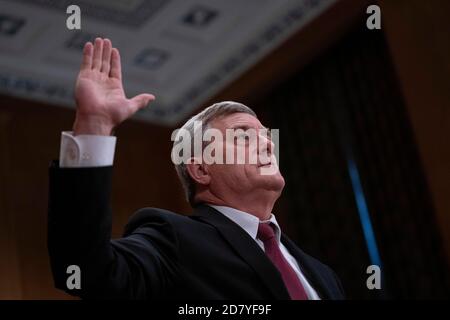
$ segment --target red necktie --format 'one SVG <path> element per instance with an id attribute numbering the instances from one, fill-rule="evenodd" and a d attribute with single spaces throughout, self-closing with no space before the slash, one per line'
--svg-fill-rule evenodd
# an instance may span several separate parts
<path id="1" fill-rule="evenodd" d="M 259 226 L 257 236 L 264 244 L 265 252 L 272 262 L 277 268 L 281 274 L 285 285 L 289 293 L 292 300 L 308 300 L 305 290 L 293 268 L 289 264 L 287 260 L 284 257 L 275 238 L 275 233 L 270 223 L 260 223 Z"/>

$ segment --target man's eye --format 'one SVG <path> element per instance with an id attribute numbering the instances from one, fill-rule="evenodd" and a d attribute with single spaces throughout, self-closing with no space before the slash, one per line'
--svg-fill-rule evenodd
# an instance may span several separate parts
<path id="1" fill-rule="evenodd" d="M 245 144 L 249 143 L 250 139 L 250 137 L 246 134 L 239 134 L 237 137 L 236 135 L 235 144 Z"/>

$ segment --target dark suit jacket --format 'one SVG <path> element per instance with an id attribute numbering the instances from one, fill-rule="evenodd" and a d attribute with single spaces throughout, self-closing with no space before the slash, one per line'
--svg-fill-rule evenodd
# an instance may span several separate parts
<path id="1" fill-rule="evenodd" d="M 287 290 L 278 271 L 253 239 L 238 225 L 214 209 L 206 205 L 196 207 L 192 216 L 183 216 L 166 210 L 154 208 L 144 208 L 134 214 L 125 228 L 123 238 L 111 240 L 111 219 L 110 196 L 112 167 L 88 168 L 60 168 L 55 161 L 50 168 L 48 246 L 52 271 L 56 287 L 83 298 L 190 299 L 290 299 Z M 322 299 L 344 299 L 344 294 L 338 278 L 330 268 L 301 251 L 284 233 L 281 239 L 288 250 L 296 259 L 303 273 Z M 66 268 L 71 265 L 78 265 L 81 270 L 81 289 L 68 290 L 66 283 L 69 276 Z"/>

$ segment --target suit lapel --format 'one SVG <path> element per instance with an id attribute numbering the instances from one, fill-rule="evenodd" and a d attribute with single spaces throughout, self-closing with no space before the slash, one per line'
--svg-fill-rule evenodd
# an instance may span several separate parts
<path id="1" fill-rule="evenodd" d="M 312 264 L 312 258 L 308 256 L 296 246 L 294 242 L 287 237 L 286 235 L 282 234 L 281 239 L 282 242 L 289 252 L 296 260 L 302 272 L 308 281 L 311 285 L 316 291 L 321 299 L 333 299 L 324 280 L 316 270 Z"/>
<path id="2" fill-rule="evenodd" d="M 207 223 L 215 227 L 223 237 L 233 248 L 243 260 L 249 264 L 259 276 L 261 280 L 273 294 L 278 299 L 290 300 L 290 297 L 279 272 L 276 268 L 270 261 L 255 241 L 237 224 L 213 208 L 206 205 L 199 205 L 194 211 L 191 217 Z"/>

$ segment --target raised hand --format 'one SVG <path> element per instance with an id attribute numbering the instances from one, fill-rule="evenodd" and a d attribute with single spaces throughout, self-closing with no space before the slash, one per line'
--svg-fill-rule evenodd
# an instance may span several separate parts
<path id="1" fill-rule="evenodd" d="M 76 119 L 73 128 L 75 135 L 81 134 L 110 135 L 113 129 L 122 122 L 133 115 L 136 111 L 148 105 L 149 102 L 155 99 L 154 95 L 146 93 L 138 95 L 130 99 L 126 97 L 123 89 L 120 57 L 118 49 L 112 47 L 111 41 L 107 39 L 96 38 L 94 44 L 87 42 L 83 51 L 83 59 L 76 83 L 75 92 L 75 98 L 77 106 Z"/>

